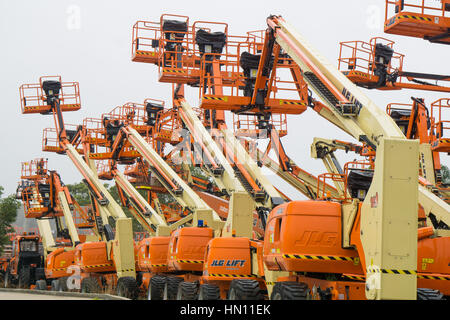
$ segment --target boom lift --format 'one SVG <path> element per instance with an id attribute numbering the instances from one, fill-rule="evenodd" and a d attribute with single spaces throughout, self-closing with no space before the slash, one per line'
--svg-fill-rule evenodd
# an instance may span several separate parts
<path id="1" fill-rule="evenodd" d="M 180 256 L 186 255 L 190 250 L 186 246 L 191 241 L 203 243 L 196 251 L 204 247 L 211 237 L 211 235 L 196 234 L 196 230 L 203 233 L 208 232 L 197 228 L 185 228 L 178 231 L 174 232 L 170 238 L 164 237 L 155 237 L 143 240 L 139 245 L 137 251 L 139 269 L 150 272 L 143 274 L 143 283 L 148 282 L 148 290 L 149 296 L 153 299 L 162 297 L 173 298 L 177 294 L 178 286 L 185 288 L 179 294 L 186 294 L 187 287 L 195 290 L 195 284 L 193 280 L 197 279 L 195 273 L 202 270 L 201 260 L 198 260 L 200 265 L 194 266 L 188 266 L 186 261 L 193 261 L 192 259 L 188 260 L 182 259 Z M 227 225 L 222 231 L 222 234 L 228 232 L 231 237 L 232 233 L 230 229 L 234 230 L 234 234 L 236 234 L 236 229 L 250 237 L 252 224 L 251 222 L 253 206 L 248 206 L 248 196 L 242 199 L 247 201 L 238 198 L 239 194 L 232 194 L 231 199 L 231 207 L 240 208 L 237 212 L 228 214 Z M 184 104 L 182 113 L 183 120 L 190 129 L 203 127 L 190 106 Z M 110 115 L 103 117 L 106 128 L 113 123 L 116 128 L 120 128 L 122 123 L 126 126 L 130 127 L 137 127 L 133 116 L 126 117 L 128 120 L 117 124 L 114 117 Z M 209 149 L 205 147 L 204 151 L 215 150 L 214 157 L 209 153 L 211 160 L 216 156 L 216 161 L 224 165 L 225 168 L 230 166 L 216 145 L 214 141 L 209 140 Z M 217 180 L 220 185 L 224 185 L 224 189 L 229 193 L 236 188 L 235 182 L 231 181 L 231 176 L 226 179 Z M 164 261 L 164 257 L 160 258 L 162 253 L 164 256 L 164 243 L 169 246 L 168 264 L 155 263 L 156 256 L 160 257 L 158 262 Z M 170 276 L 172 271 L 183 272 L 183 277 L 176 277 Z M 120 138 L 120 133 L 111 129 L 109 135 L 114 135 L 116 139 Z M 175 248 L 178 253 L 177 260 L 173 260 L 171 253 Z M 215 281 L 229 282 L 228 279 L 218 279 L 214 274 L 209 277 L 215 277 Z M 117 143 L 117 139 L 112 146 L 117 145 L 126 146 L 128 142 Z M 230 176 L 235 172 L 229 167 L 226 173 Z M 147 250 L 154 259 L 145 259 Z M 114 146 L 111 154 L 120 154 L 121 150 L 114 150 Z M 243 214 L 244 205 L 248 207 L 247 214 Z M 133 112 L 130 110 L 129 115 L 134 114 L 139 114 L 139 111 Z M 203 255 L 203 251 L 199 252 L 201 258 Z M 163 284 L 165 289 L 165 295 L 162 289 Z M 216 170 L 216 175 L 221 170 Z M 243 224 L 243 219 L 247 219 Z M 194 273 L 185 273 L 189 271 Z"/>
<path id="2" fill-rule="evenodd" d="M 182 207 L 191 211 L 188 215 L 174 224 L 177 227 L 192 221 L 192 227 L 186 227 L 176 230 L 168 237 L 154 237 L 144 240 L 139 244 L 137 252 L 140 269 L 147 269 L 143 276 L 142 282 L 148 287 L 148 295 L 154 299 L 174 299 L 180 282 L 193 283 L 200 276 L 203 266 L 204 251 L 207 243 L 215 235 L 220 235 L 224 226 L 224 222 L 220 218 L 177 174 L 164 160 L 161 156 L 134 127 L 131 121 L 116 121 L 103 116 L 104 126 L 112 125 L 115 129 L 114 137 L 111 149 L 113 155 L 118 155 L 128 142 L 150 164 L 149 168 L 152 173 Z M 145 252 L 149 252 L 152 258 L 146 259 Z M 143 252 L 143 260 L 139 258 Z M 165 264 L 160 262 L 165 260 Z"/>
<path id="3" fill-rule="evenodd" d="M 384 32 L 394 34 L 421 38 L 429 41 L 433 43 L 450 44 L 450 35 L 449 31 L 450 27 L 450 2 L 447 0 L 429 1 L 423 0 L 419 1 L 403 0 L 386 0 Z"/>
<path id="4" fill-rule="evenodd" d="M 322 177 L 327 175 L 343 184 L 344 193 L 339 196 L 331 196 L 320 189 L 320 184 L 318 185 L 317 200 L 334 200 L 348 205 L 354 198 L 363 201 L 372 181 L 373 173 L 373 161 L 369 160 L 376 154 L 368 148 L 363 148 L 353 144 L 337 141 L 315 138 L 312 148 L 313 157 L 334 152 L 336 149 L 351 150 L 363 156 L 368 157 L 369 161 L 364 162 L 358 161 L 346 164 L 343 170 L 336 169 L 341 167 L 334 157 L 335 168 L 326 167 L 333 173 L 319 176 L 319 183 Z M 272 299 L 298 299 L 310 297 L 319 299 L 339 299 L 347 297 L 353 299 L 364 299 L 356 293 L 363 287 L 361 281 L 365 278 L 360 272 L 341 275 L 339 281 L 325 281 L 318 279 L 316 274 L 313 282 L 308 274 L 304 277 L 299 277 L 298 281 L 304 281 L 303 285 L 292 281 L 292 278 L 284 278 L 285 283 L 278 284 L 272 292 Z M 447 278 L 446 271 L 432 275 L 427 269 L 426 258 L 422 258 L 431 242 L 428 236 L 433 235 L 433 228 L 425 226 L 433 224 L 429 221 L 419 229 L 419 240 L 423 240 L 418 247 L 418 262 L 422 267 L 418 275 L 418 286 L 438 289 L 448 296 L 448 289 L 442 281 Z M 308 265 L 307 259 L 353 261 L 359 263 L 358 257 L 346 256 L 334 256 L 286 254 L 286 258 L 304 259 L 305 261 L 294 266 L 293 260 L 287 262 L 281 269 L 308 271 L 314 272 L 327 265 L 317 266 Z M 418 297 L 423 299 L 442 298 L 442 293 L 427 289 L 418 289 Z M 274 223 L 286 223 L 301 225 L 300 220 L 294 221 L 301 218 L 287 215 Z M 440 256 L 438 247 L 445 247 L 446 237 L 433 244 L 434 255 Z M 303 237 L 303 241 L 315 241 L 313 235 L 307 235 Z M 439 271 L 446 270 L 441 259 Z M 419 223 L 426 216 L 421 216 L 419 210 Z M 287 239 L 275 234 L 275 239 Z M 348 267 L 347 272 L 351 272 L 352 268 Z M 342 239 L 343 244 L 349 240 Z M 330 231 L 331 226 L 324 229 Z M 345 283 L 349 280 L 354 283 Z M 274 267 L 269 265 L 269 270 Z M 308 249 L 310 254 L 312 249 Z M 322 272 L 326 272 L 324 268 Z"/>
<path id="5" fill-rule="evenodd" d="M 321 268 L 318 262 L 309 260 L 324 260 L 323 267 L 328 265 L 333 269 L 353 262 L 366 276 L 366 297 L 370 299 L 415 299 L 417 283 L 417 203 L 422 201 L 425 196 L 443 211 L 443 220 L 447 220 L 449 209 L 447 204 L 429 192 L 417 187 L 417 177 L 418 163 L 413 160 L 405 162 L 405 159 L 418 159 L 418 143 L 406 139 L 394 122 L 384 114 L 341 73 L 324 59 L 318 52 L 281 17 L 271 16 L 267 21 L 269 26 L 274 32 L 276 40 L 302 69 L 304 78 L 310 87 L 321 97 L 325 105 L 312 98 L 311 105 L 315 111 L 345 131 L 374 149 L 377 153 L 375 164 L 374 179 L 363 203 L 359 204 L 353 201 L 348 205 L 329 202 L 292 202 L 279 209 L 272 212 L 265 238 L 276 237 L 282 242 L 265 242 L 264 259 L 270 269 L 288 271 L 304 271 L 308 263 L 313 262 L 311 272 L 317 272 Z M 344 232 L 337 231 L 336 250 L 332 255 L 323 251 L 312 254 L 308 246 L 300 253 L 297 247 L 292 255 L 288 244 L 295 240 L 286 231 L 292 223 L 285 223 L 283 212 L 289 212 L 301 220 L 312 214 L 311 219 L 325 220 L 318 215 L 314 216 L 313 212 L 322 212 L 325 216 L 334 217 L 336 223 L 341 223 Z M 305 281 L 309 284 L 320 283 L 307 277 L 288 277 L 283 279 L 303 282 L 304 284 L 278 283 L 274 289 L 274 296 L 282 296 L 286 286 L 293 285 L 301 292 L 305 293 Z M 342 248 L 356 248 L 360 260 L 356 260 L 355 251 L 347 251 Z M 292 235 L 306 235 L 296 229 Z M 280 249 L 280 253 L 272 254 L 272 249 Z M 333 288 L 338 290 L 334 282 Z"/>
<path id="6" fill-rule="evenodd" d="M 98 234 L 95 229 L 94 219 L 83 209 L 71 195 L 67 187 L 62 182 L 59 175 L 54 171 L 49 171 L 47 167 L 47 160 L 41 158 L 28 162 L 22 163 L 21 183 L 18 189 L 17 197 L 20 197 L 24 205 L 25 217 L 36 219 L 43 246 L 43 255 L 45 271 L 45 279 L 37 279 L 36 286 L 41 289 L 47 289 L 47 284 L 51 284 L 52 290 L 67 290 L 68 268 L 74 264 L 74 250 L 77 245 L 82 242 L 78 233 L 78 228 L 94 230 L 94 235 L 88 238 L 94 241 L 98 240 Z M 58 242 L 53 235 L 50 220 L 55 221 L 56 237 L 63 240 Z M 74 216 L 79 216 L 82 220 L 77 224 L 75 224 Z M 69 240 L 66 244 L 64 240 Z"/>
<path id="7" fill-rule="evenodd" d="M 56 231 L 57 237 L 61 237 L 67 239 L 71 239 L 74 248 L 80 242 L 80 239 L 77 233 L 77 229 L 90 229 L 98 236 L 95 229 L 95 221 L 89 208 L 83 208 L 70 193 L 68 189 L 61 180 L 59 174 L 55 171 L 48 170 L 47 165 L 47 159 L 40 158 L 31 161 L 22 163 L 22 169 L 21 182 L 18 188 L 17 197 L 23 201 L 24 207 L 25 217 L 40 219 L 42 218 L 55 219 Z M 78 223 L 75 222 L 75 216 L 80 218 Z"/>
<path id="8" fill-rule="evenodd" d="M 199 277 L 199 272 L 203 270 L 203 260 L 192 260 L 193 254 L 188 254 L 189 250 L 193 250 L 192 243 L 196 244 L 195 257 L 203 257 L 206 245 L 213 236 L 210 228 L 202 229 L 191 227 L 186 227 L 174 232 L 169 239 L 165 237 L 156 237 L 149 239 L 145 239 L 138 250 L 138 256 L 142 252 L 144 258 L 146 250 L 153 256 L 158 256 L 158 263 L 167 260 L 167 264 L 155 264 L 155 257 L 149 261 L 143 261 L 143 266 L 147 265 L 151 274 L 144 274 L 144 281 L 148 281 L 148 293 L 149 299 L 165 298 L 166 299 L 195 297 L 198 287 L 196 280 L 209 281 L 220 283 L 223 291 L 230 285 L 230 278 L 225 280 L 226 276 L 219 274 L 212 274 L 205 277 Z M 222 184 L 227 192 L 232 192 L 229 206 L 236 209 L 229 212 L 226 224 L 221 233 L 230 235 L 238 232 L 250 237 L 252 224 L 251 222 L 253 207 L 243 189 L 240 193 L 235 193 L 239 186 L 233 180 L 234 171 L 230 167 L 221 152 L 212 140 L 207 140 L 208 146 L 204 148 L 205 152 L 211 150 L 216 153 L 210 154 L 210 159 L 214 159 L 223 166 L 228 176 L 217 181 Z M 188 127 L 193 131 L 193 127 L 204 129 L 199 120 L 195 116 L 189 105 L 182 101 L 183 108 L 182 117 Z M 182 277 L 171 276 L 172 271 L 184 272 Z M 235 278 L 244 278 L 249 282 L 248 275 L 236 275 Z M 164 252 L 164 243 L 169 246 L 169 252 Z M 189 265 L 189 261 L 197 261 L 197 265 Z M 216 238 L 216 242 L 227 238 Z M 190 257 L 191 259 L 182 259 L 182 257 Z M 250 275 L 251 279 L 255 277 Z"/>
<path id="9" fill-rule="evenodd" d="M 338 69 L 353 82 L 359 86 L 369 89 L 390 90 L 412 89 L 417 90 L 423 90 L 441 92 L 450 92 L 450 87 L 443 85 L 450 80 L 450 75 L 440 75 L 405 71 L 403 68 L 404 55 L 393 51 L 395 42 L 381 37 L 373 37 L 369 42 L 359 41 L 349 41 L 340 43 L 340 52 L 338 62 Z M 444 82 L 444 84 L 438 84 L 439 81 Z"/>
<path id="10" fill-rule="evenodd" d="M 155 105 L 153 100 L 153 103 L 148 102 L 143 105 L 128 103 L 122 107 L 118 107 L 109 113 L 102 116 L 102 120 L 85 119 L 87 148 L 93 152 L 89 154 L 92 159 L 109 159 L 107 168 L 100 175 L 105 179 L 114 179 L 118 188 L 120 198 L 124 206 L 129 207 L 135 218 L 151 235 L 157 235 L 143 240 L 135 246 L 136 265 L 139 276 L 139 283 L 145 290 L 149 285 L 150 279 L 155 273 L 168 272 L 167 253 L 171 232 L 180 226 L 192 220 L 192 214 L 180 219 L 168 225 L 162 216 L 157 213 L 117 168 L 117 163 L 128 164 L 133 163 L 140 155 L 126 139 L 119 142 L 119 148 L 116 144 L 122 126 L 128 126 L 134 128 L 138 134 L 142 134 L 143 138 L 161 151 L 165 148 L 153 140 L 155 127 L 159 112 L 163 110 L 162 104 Z M 188 278 L 191 272 L 198 269 L 198 265 L 181 262 L 175 266 L 177 272 L 184 272 Z M 192 244 L 188 242 L 188 253 Z M 203 232 L 203 228 L 199 228 L 198 232 Z M 137 164 L 144 165 L 140 160 Z M 195 233 L 196 228 L 190 228 Z M 95 123 L 102 125 L 95 127 Z M 184 257 L 180 254 L 179 260 Z M 160 259 L 163 254 L 163 260 Z"/>
<path id="11" fill-rule="evenodd" d="M 107 148 L 105 153 L 96 153 L 92 154 L 94 158 L 104 157 L 107 153 L 111 157 L 109 174 L 104 175 L 115 179 L 123 203 L 135 211 L 135 216 L 144 227 L 149 226 L 156 229 L 156 236 L 144 239 L 136 245 L 136 258 L 141 286 L 157 299 L 162 294 L 161 290 L 152 293 L 152 288 L 157 288 L 162 284 L 168 283 L 168 291 L 165 295 L 172 298 L 173 285 L 184 279 L 195 278 L 195 273 L 201 270 L 203 253 L 200 245 L 210 238 L 212 229 L 203 227 L 203 220 L 198 221 L 198 227 L 191 227 L 181 231 L 174 231 L 178 227 L 188 223 L 194 214 L 190 213 L 169 225 L 159 216 L 159 221 L 155 221 L 157 214 L 146 201 L 117 169 L 116 163 L 128 163 L 139 155 L 128 139 L 119 140 L 122 127 L 126 127 L 137 131 L 135 133 L 162 153 L 164 146 L 155 141 L 157 134 L 153 131 L 159 124 L 157 120 L 162 109 L 150 103 L 138 106 L 138 104 L 129 103 L 115 109 L 111 112 L 102 116 L 103 129 L 94 133 L 99 135 L 101 139 L 89 138 L 93 142 L 109 141 L 104 144 Z M 175 198 L 183 207 L 181 213 L 187 209 L 195 214 L 195 207 L 191 206 L 187 207 L 184 199 L 191 200 L 189 197 L 174 191 Z M 156 172 L 161 185 L 167 187 L 161 179 L 169 175 L 176 176 L 174 171 L 167 172 L 153 168 L 152 172 Z M 146 213 L 151 210 L 152 222 L 146 217 Z M 168 250 L 178 253 L 176 257 L 168 255 Z M 190 203 L 199 204 L 198 198 Z M 175 240 L 173 247 L 168 244 Z M 159 153 L 152 149 L 158 157 L 160 157 Z M 196 243 L 200 248 L 192 246 Z M 205 210 L 210 210 L 209 207 L 205 207 Z M 147 148 L 153 148 L 148 144 Z M 164 137 L 158 136 L 159 139 Z"/>
<path id="12" fill-rule="evenodd" d="M 100 290 L 101 286 L 102 272 L 108 272 L 108 282 L 113 286 L 117 285 L 119 295 L 135 297 L 136 279 L 131 220 L 127 218 L 120 206 L 116 203 L 88 164 L 90 160 L 87 155 L 84 160 L 72 143 L 80 138 L 80 127 L 75 131 L 66 130 L 62 112 L 68 111 L 67 106 L 74 102 L 78 109 L 81 108 L 78 83 L 63 83 L 60 77 L 42 77 L 37 85 L 24 85 L 20 87 L 21 104 L 23 113 L 31 113 L 52 114 L 54 118 L 57 137 L 57 146 L 56 151 L 67 154 L 84 178 L 90 190 L 97 215 L 96 219 L 97 227 L 102 237 L 102 241 L 85 243 L 78 245 L 75 251 L 75 263 L 81 268 L 82 290 Z M 114 233 L 110 223 L 110 219 L 114 220 L 116 229 Z"/>
<path id="13" fill-rule="evenodd" d="M 138 269 L 142 274 L 142 281 L 144 288 L 148 288 L 148 294 L 151 299 L 157 299 L 163 297 L 173 299 L 177 294 L 177 285 L 182 282 L 183 291 L 186 295 L 186 286 L 191 288 L 194 284 L 194 279 L 197 279 L 196 272 L 202 271 L 202 265 L 203 251 L 206 244 L 212 236 L 211 229 L 198 228 L 192 227 L 186 227 L 181 230 L 176 230 L 170 237 L 170 234 L 153 237 L 145 239 L 138 244 L 137 248 L 137 261 Z M 239 232 L 245 232 L 250 236 L 252 224 L 251 221 L 242 221 L 242 218 L 247 219 L 252 218 L 253 206 L 248 206 L 249 198 L 239 199 L 239 194 L 232 194 L 231 202 L 236 204 L 232 207 L 240 209 L 233 215 L 232 211 L 227 215 L 235 218 L 233 219 L 227 219 L 227 224 L 222 231 L 222 235 L 230 228 Z M 118 112 L 119 114 L 128 115 L 120 122 L 137 129 L 143 127 L 138 124 L 143 122 L 137 117 L 142 113 L 135 109 L 124 112 Z M 118 128 L 117 118 L 112 113 L 103 116 L 106 127 L 110 128 L 110 135 L 115 135 L 117 132 L 112 133 L 112 123 Z M 198 243 L 195 249 L 196 255 L 189 254 L 192 247 L 192 243 Z M 168 254 L 167 250 L 171 250 L 171 252 L 177 252 L 177 259 L 172 258 L 172 255 Z M 179 223 L 175 223 L 169 226 L 171 230 L 180 225 Z M 187 114 L 190 111 L 191 118 L 194 114 L 193 110 L 189 107 L 186 111 Z M 183 276 L 174 276 L 173 271 L 183 274 Z M 226 181 L 229 192 L 230 177 Z M 248 215 L 244 214 L 245 207 L 247 207 Z M 193 264 L 188 261 L 192 261 L 199 262 Z M 117 151 L 112 154 L 122 154 Z M 163 284 L 165 289 L 165 294 L 162 288 Z M 120 162 L 120 157 L 115 160 Z M 149 123 L 144 119 L 143 123 Z M 147 253 L 151 256 L 147 259 Z M 123 146 L 128 144 L 124 141 Z M 227 231 L 230 235 L 232 231 Z M 235 173 L 231 170 L 227 171 L 230 172 Z"/>
<path id="14" fill-rule="evenodd" d="M 140 242 L 137 249 L 137 255 L 138 269 L 143 272 L 142 279 L 143 285 L 149 287 L 148 293 L 155 298 L 162 296 L 162 290 L 157 290 L 158 286 L 160 287 L 162 283 L 167 283 L 166 296 L 172 298 L 178 289 L 174 287 L 179 281 L 195 279 L 195 271 L 201 270 L 201 265 L 194 266 L 193 270 L 191 266 L 183 266 L 179 256 L 177 263 L 169 262 L 169 266 L 167 266 L 167 261 L 161 260 L 156 261 L 165 263 L 155 263 L 155 259 L 162 254 L 161 249 L 165 243 L 167 248 L 170 239 L 176 239 L 178 256 L 182 255 L 183 251 L 189 252 L 189 248 L 185 244 L 194 241 L 199 241 L 204 243 L 205 236 L 200 234 L 195 235 L 195 228 L 188 228 L 181 231 L 173 233 L 171 238 L 165 237 L 153 237 Z M 235 214 L 228 214 L 228 218 L 227 227 L 223 229 L 222 234 L 228 229 L 233 229 L 235 234 L 237 228 L 239 233 L 246 232 L 246 235 L 251 235 L 252 225 L 251 220 L 252 216 L 253 206 L 248 207 L 248 214 L 243 213 L 244 206 L 248 206 L 248 196 L 242 200 L 236 197 L 240 195 L 233 194 L 231 199 L 232 207 L 239 208 Z M 143 128 L 138 123 L 136 115 L 141 114 L 139 110 L 130 110 L 126 112 L 118 112 L 119 114 L 126 115 L 122 121 L 135 128 Z M 115 136 L 119 131 L 113 130 L 112 125 L 113 123 L 116 129 L 121 125 L 115 122 L 118 119 L 111 114 L 103 116 L 105 126 L 109 129 L 109 133 L 108 137 Z M 194 274 L 189 273 L 185 273 L 183 277 L 170 277 L 171 271 L 183 272 L 190 271 L 191 268 Z M 190 112 L 190 119 L 193 119 L 194 111 L 188 106 L 186 109 L 186 113 Z M 223 158 L 222 161 L 226 166 L 230 166 L 221 154 L 216 150 L 216 154 Z M 228 191 L 231 191 L 230 186 L 232 183 L 229 177 L 226 181 Z M 184 281 L 182 286 L 192 286 L 192 281 Z M 165 276 L 169 275 L 169 277 L 164 277 L 164 282 L 161 282 L 163 278 L 156 273 L 160 272 Z M 153 258 L 146 258 L 146 251 L 148 251 Z M 211 139 L 210 143 L 213 150 L 215 143 Z M 234 174 L 234 170 L 228 169 L 228 174 Z M 111 154 L 120 154 L 122 151 L 111 152 Z M 125 142 L 121 145 L 126 148 L 128 142 Z M 197 118 L 197 125 L 201 122 Z M 115 160 L 120 161 L 120 156 Z M 230 237 L 232 233 L 228 230 Z M 247 219 L 243 224 L 243 219 Z M 201 257 L 204 255 L 199 252 Z M 206 240 L 210 239 L 207 236 Z M 203 232 L 205 230 L 198 230 Z M 143 122 L 148 123 L 148 121 Z"/>

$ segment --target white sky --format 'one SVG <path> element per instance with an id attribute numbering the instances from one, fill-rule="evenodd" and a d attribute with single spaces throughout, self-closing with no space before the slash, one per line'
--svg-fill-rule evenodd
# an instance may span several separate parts
<path id="1" fill-rule="evenodd" d="M 53 117 L 38 115 L 24 115 L 20 114 L 19 86 L 24 83 L 37 83 L 39 77 L 45 75 L 61 75 L 64 81 L 79 81 L 83 108 L 79 112 L 64 113 L 66 123 L 78 124 L 87 116 L 95 117 L 129 101 L 141 102 L 146 98 L 170 100 L 171 85 L 157 82 L 157 66 L 131 62 L 131 44 L 132 26 L 138 20 L 159 21 L 160 14 L 167 13 L 188 15 L 192 21 L 200 20 L 228 22 L 230 34 L 243 34 L 247 31 L 266 28 L 266 17 L 272 14 L 281 15 L 292 24 L 329 60 L 337 63 L 340 41 L 359 40 L 367 41 L 373 36 L 383 36 L 396 41 L 396 51 L 406 54 L 404 70 L 443 74 L 450 74 L 449 63 L 450 46 L 429 43 L 423 40 L 384 34 L 382 28 L 384 17 L 384 0 L 263 1 L 231 1 L 164 1 L 48 0 L 33 1 L 27 0 L 0 0 L 0 101 L 1 105 L 0 142 L 0 185 L 5 187 L 6 194 L 14 193 L 20 176 L 20 162 L 40 157 L 49 157 L 49 167 L 58 171 L 66 184 L 80 181 L 81 177 L 67 157 L 50 153 L 44 153 L 41 149 L 42 129 L 53 126 Z M 316 175 L 325 171 L 321 161 L 310 158 L 310 145 L 314 137 L 332 138 L 353 141 L 350 137 L 316 115 L 314 111 L 309 110 L 302 115 L 289 118 L 289 136 L 283 139 L 287 151 L 294 161 L 308 171 Z M 390 102 L 410 103 L 410 96 L 423 97 L 428 104 L 446 95 L 437 93 L 406 90 L 394 92 L 363 90 L 383 111 Z M 187 99 L 194 105 L 197 101 L 198 91 L 194 88 L 187 88 Z M 353 156 L 337 153 L 341 163 L 352 160 Z M 443 163 L 449 165 L 448 156 L 441 154 Z M 288 189 L 282 188 L 292 196 L 297 195 Z M 76 16 L 78 11 L 80 19 L 78 28 Z"/>

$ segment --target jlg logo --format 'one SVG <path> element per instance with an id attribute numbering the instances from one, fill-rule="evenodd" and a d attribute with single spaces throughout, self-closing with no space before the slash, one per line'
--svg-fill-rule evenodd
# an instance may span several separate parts
<path id="1" fill-rule="evenodd" d="M 222 266 L 231 267 L 243 267 L 246 261 L 247 260 L 213 260 L 213 261 L 211 264 L 212 267 L 224 267 Z"/>
<path id="2" fill-rule="evenodd" d="M 329 232 L 309 231 L 305 231 L 302 235 L 300 239 L 295 242 L 296 246 L 320 246 L 331 247 L 335 245 L 337 241 L 337 233 Z"/>
<path id="3" fill-rule="evenodd" d="M 356 107 L 361 108 L 363 107 L 362 103 L 361 103 L 345 88 L 343 88 L 342 93 L 350 102 L 356 105 Z"/>

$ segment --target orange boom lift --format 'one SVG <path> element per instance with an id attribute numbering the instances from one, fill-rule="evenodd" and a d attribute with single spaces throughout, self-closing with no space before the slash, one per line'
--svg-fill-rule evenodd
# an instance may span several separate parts
<path id="1" fill-rule="evenodd" d="M 43 147 L 44 151 L 51 151 L 67 155 L 82 175 L 91 195 L 92 203 L 96 216 L 95 221 L 102 241 L 81 243 L 75 247 L 75 265 L 81 269 L 81 292 L 99 292 L 105 285 L 118 290 L 117 294 L 135 299 L 137 291 L 131 219 L 127 218 L 121 208 L 114 200 L 100 181 L 94 171 L 95 167 L 87 155 L 89 151 L 79 146 L 83 126 L 79 126 L 72 130 L 66 126 L 63 119 L 63 112 L 77 110 L 81 108 L 78 82 L 67 83 L 61 82 L 61 77 L 42 77 L 38 84 L 20 86 L 20 92 L 22 111 L 25 114 L 31 113 L 52 114 L 55 122 L 55 130 L 45 130 Z M 115 231 L 111 228 L 110 219 L 115 221 Z M 46 136 L 52 133 L 56 136 Z M 85 159 L 79 154 L 85 154 Z"/>
<path id="2" fill-rule="evenodd" d="M 57 172 L 48 170 L 46 159 L 42 158 L 22 163 L 22 180 L 18 188 L 16 196 L 21 199 L 24 205 L 25 218 L 36 218 L 41 237 L 44 251 L 43 257 L 44 261 L 45 278 L 39 278 L 36 282 L 36 287 L 45 291 L 50 284 L 53 291 L 68 291 L 67 279 L 74 270 L 69 270 L 74 263 L 75 247 L 86 240 L 86 235 L 79 235 L 78 230 L 91 230 L 90 240 L 98 241 L 98 235 L 95 229 L 95 221 L 90 210 L 81 207 L 71 195 L 67 187 L 62 182 Z M 52 234 L 50 220 L 54 220 L 56 231 L 56 240 Z"/>

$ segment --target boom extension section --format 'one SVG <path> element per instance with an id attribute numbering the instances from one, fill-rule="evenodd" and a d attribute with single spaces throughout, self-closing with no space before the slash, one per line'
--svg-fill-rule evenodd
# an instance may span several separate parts
<path id="1" fill-rule="evenodd" d="M 122 145 L 119 141 L 127 139 L 131 144 L 142 156 L 150 165 L 150 170 L 153 174 L 183 208 L 187 208 L 192 212 L 184 221 L 191 219 L 194 225 L 198 225 L 199 221 L 206 222 L 208 225 L 219 233 L 223 227 L 223 223 L 217 213 L 207 206 L 199 197 L 177 174 L 134 128 L 125 125 L 121 128 L 114 144 L 112 152 L 117 154 L 116 150 L 114 150 L 114 146 L 118 146 Z"/>

